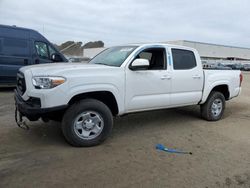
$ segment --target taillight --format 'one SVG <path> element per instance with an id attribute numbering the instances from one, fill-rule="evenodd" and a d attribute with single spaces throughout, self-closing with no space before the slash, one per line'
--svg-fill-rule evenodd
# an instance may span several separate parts
<path id="1" fill-rule="evenodd" d="M 243 80 L 243 76 L 241 71 L 240 76 L 240 87 L 241 85 Z"/>

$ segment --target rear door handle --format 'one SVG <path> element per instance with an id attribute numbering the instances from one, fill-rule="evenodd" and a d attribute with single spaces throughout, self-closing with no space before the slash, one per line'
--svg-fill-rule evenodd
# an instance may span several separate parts
<path id="1" fill-rule="evenodd" d="M 161 78 L 161 80 L 170 80 L 171 78 L 171 76 L 169 75 L 163 75 Z"/>
<path id="2" fill-rule="evenodd" d="M 193 77 L 193 79 L 200 79 L 202 77 L 199 75 L 195 75 L 191 77 Z"/>

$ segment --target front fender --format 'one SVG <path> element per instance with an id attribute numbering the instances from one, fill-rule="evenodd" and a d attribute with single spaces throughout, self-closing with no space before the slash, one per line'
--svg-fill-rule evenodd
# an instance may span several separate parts
<path id="1" fill-rule="evenodd" d="M 118 92 L 120 91 L 115 85 L 109 84 L 87 84 L 83 85 L 75 86 L 69 89 L 69 93 L 67 97 L 66 101 L 68 104 L 70 100 L 75 96 L 81 94 L 92 92 L 104 91 L 111 92 L 114 96 L 116 100 L 118 107 L 119 114 L 123 112 L 124 112 L 124 104 L 123 100 L 124 98 L 123 93 L 125 92 Z"/>

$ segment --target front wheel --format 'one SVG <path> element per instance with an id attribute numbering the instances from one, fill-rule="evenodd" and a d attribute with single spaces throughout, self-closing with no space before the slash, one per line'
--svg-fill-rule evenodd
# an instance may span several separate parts
<path id="1" fill-rule="evenodd" d="M 65 112 L 62 123 L 62 131 L 66 139 L 71 145 L 76 146 L 92 146 L 97 145 L 101 143 L 108 137 L 111 132 L 113 124 L 113 117 L 111 112 L 109 108 L 105 104 L 100 101 L 93 99 L 86 99 L 78 102 L 74 104 Z"/>
<path id="2" fill-rule="evenodd" d="M 219 92 L 213 91 L 212 91 L 209 96 L 207 100 L 204 104 L 201 105 L 201 115 L 205 120 L 212 121 L 216 121 L 220 119 L 223 115 L 225 107 L 225 98 L 223 94 Z"/>

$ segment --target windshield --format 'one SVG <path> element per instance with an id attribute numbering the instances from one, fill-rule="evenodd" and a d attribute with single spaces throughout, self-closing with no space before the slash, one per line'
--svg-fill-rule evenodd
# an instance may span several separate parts
<path id="1" fill-rule="evenodd" d="M 89 63 L 94 64 L 101 64 L 110 66 L 114 66 L 118 67 L 122 65 L 122 64 L 130 54 L 134 51 L 137 46 L 119 46 L 117 47 L 112 47 L 105 50 L 93 58 Z"/>

